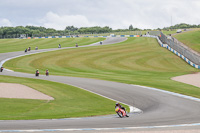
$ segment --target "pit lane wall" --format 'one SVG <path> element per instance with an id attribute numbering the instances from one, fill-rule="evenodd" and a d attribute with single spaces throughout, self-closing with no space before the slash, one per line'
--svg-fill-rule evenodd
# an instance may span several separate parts
<path id="1" fill-rule="evenodd" d="M 161 40 L 160 40 L 158 36 L 150 35 L 143 35 L 143 37 L 147 37 L 156 38 L 161 47 L 165 48 L 172 52 L 181 58 L 190 65 L 198 69 L 200 69 L 200 65 L 198 65 L 194 63 L 187 58 L 183 55 L 179 53 L 168 45 L 169 44 L 163 44 Z"/>

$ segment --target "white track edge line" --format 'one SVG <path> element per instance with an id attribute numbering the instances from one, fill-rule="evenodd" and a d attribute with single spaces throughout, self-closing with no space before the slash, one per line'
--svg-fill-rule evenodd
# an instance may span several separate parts
<path id="1" fill-rule="evenodd" d="M 187 127 L 200 126 L 200 123 L 195 123 L 191 124 L 186 124 L 174 125 L 170 125 L 154 126 L 149 126 L 133 127 L 127 127 L 111 128 L 84 128 L 78 129 L 80 128 L 74 129 L 38 129 L 22 130 L 0 130 L 0 132 L 43 132 L 47 131 L 51 132 L 60 131 L 95 131 L 110 130 L 126 130 L 141 129 L 149 129 L 164 128 L 168 128 L 183 127 Z"/>
<path id="2" fill-rule="evenodd" d="M 156 91 L 159 91 L 164 93 L 169 94 L 183 98 L 195 101 L 200 102 L 200 99 L 198 98 L 197 98 L 190 96 L 185 95 L 173 92 L 168 91 L 155 88 L 151 87 L 143 86 L 139 85 L 135 85 L 131 84 L 133 86 L 141 87 L 144 88 Z"/>
<path id="3" fill-rule="evenodd" d="M 125 105 L 129 106 L 130 112 L 131 113 L 142 113 L 143 111 L 137 108 L 122 102 L 116 100 L 108 97 L 95 92 L 85 89 L 81 87 L 70 84 L 68 84 L 68 85 L 76 87 L 84 90 L 92 93 L 100 96 L 113 101 L 119 102 Z"/>

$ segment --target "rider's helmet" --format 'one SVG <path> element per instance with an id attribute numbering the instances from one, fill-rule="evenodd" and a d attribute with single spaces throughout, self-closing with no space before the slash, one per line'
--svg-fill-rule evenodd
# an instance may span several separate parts
<path id="1" fill-rule="evenodd" d="M 116 103 L 116 106 L 119 106 L 119 103 Z"/>

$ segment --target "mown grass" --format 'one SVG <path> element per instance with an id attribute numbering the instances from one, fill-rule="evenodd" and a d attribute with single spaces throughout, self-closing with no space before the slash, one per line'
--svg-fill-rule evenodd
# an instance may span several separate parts
<path id="1" fill-rule="evenodd" d="M 79 46 L 91 44 L 97 42 L 99 42 L 106 39 L 104 38 L 49 38 L 47 39 L 0 39 L 0 53 L 12 52 L 17 51 L 24 51 L 26 48 L 31 47 L 31 49 L 35 49 L 36 45 L 39 49 L 46 49 L 53 48 L 57 48 L 60 43 L 62 47 L 74 47 L 77 42 Z"/>
<path id="2" fill-rule="evenodd" d="M 183 43 L 194 50 L 200 53 L 200 31 L 199 29 L 197 30 L 190 31 L 175 35 L 174 37 L 176 38 Z"/>
<path id="3" fill-rule="evenodd" d="M 170 79 L 172 77 L 192 73 L 198 72 L 199 70 L 192 67 L 185 62 L 177 56 L 165 49 L 160 47 L 156 40 L 151 38 L 129 38 L 127 41 L 112 45 L 104 45 L 96 47 L 92 47 L 73 49 L 69 49 L 44 53 L 22 57 L 6 62 L 5 67 L 12 70 L 30 73 L 34 73 L 35 69 L 39 69 L 42 75 L 46 69 L 49 69 L 51 75 L 58 75 L 71 76 L 93 78 L 113 81 L 126 83 L 131 84 L 135 84 L 153 87 L 162 89 L 183 94 L 192 96 L 200 98 L 200 89 L 196 87 L 177 82 Z"/>
<path id="4" fill-rule="evenodd" d="M 59 83 L 41 80 L 36 79 L 20 78 L 13 77 L 7 76 L 0 76 L 0 82 L 7 83 L 17 83 L 25 85 L 35 89 L 50 96 L 54 97 L 55 100 L 50 101 L 42 100 L 19 99 L 0 98 L 0 120 L 9 120 L 32 119 L 54 119 L 59 118 L 80 117 L 91 116 L 111 114 L 115 113 L 114 108 L 115 102 L 101 97 L 101 96 L 96 95 L 81 89 L 71 86 Z"/>

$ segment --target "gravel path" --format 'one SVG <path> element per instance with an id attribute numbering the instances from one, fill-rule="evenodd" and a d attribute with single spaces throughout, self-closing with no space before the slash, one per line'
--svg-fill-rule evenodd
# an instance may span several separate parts
<path id="1" fill-rule="evenodd" d="M 173 80 L 184 83 L 196 86 L 196 87 L 200 87 L 200 73 L 196 73 L 194 74 L 189 74 L 180 76 L 174 77 L 171 79 Z"/>
<path id="2" fill-rule="evenodd" d="M 0 83 L 0 98 L 13 98 L 28 99 L 32 99 L 49 100 L 54 100 L 54 98 L 40 92 L 24 85 L 11 83 Z"/>

